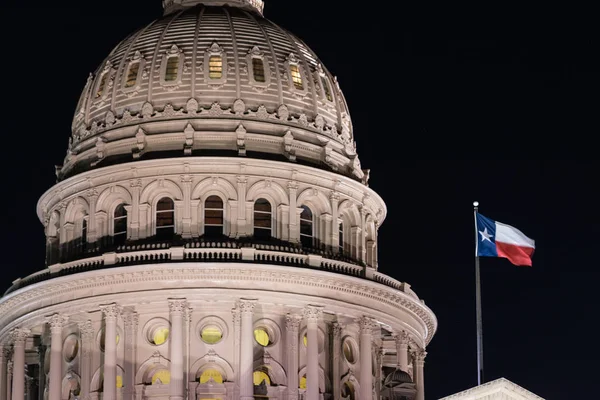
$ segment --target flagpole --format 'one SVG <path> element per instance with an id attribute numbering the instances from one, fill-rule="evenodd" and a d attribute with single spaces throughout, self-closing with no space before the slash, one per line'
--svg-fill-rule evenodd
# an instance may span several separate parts
<path id="1" fill-rule="evenodd" d="M 477 370 L 478 386 L 482 384 L 484 380 L 483 375 L 483 347 L 482 318 L 481 295 L 481 288 L 480 269 L 478 251 L 478 243 L 479 241 L 477 227 L 477 216 L 479 204 L 476 200 L 473 204 L 474 208 L 475 228 L 475 266 L 476 288 L 476 314 L 477 336 Z"/>

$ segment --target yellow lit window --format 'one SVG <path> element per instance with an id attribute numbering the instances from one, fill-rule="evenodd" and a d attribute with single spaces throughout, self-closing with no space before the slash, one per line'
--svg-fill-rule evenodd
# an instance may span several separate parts
<path id="1" fill-rule="evenodd" d="M 322 76 L 321 75 L 321 79 L 322 85 L 326 99 L 331 102 L 333 102 L 333 98 L 330 86 L 329 87 L 329 82 L 328 82 L 326 77 Z"/>
<path id="2" fill-rule="evenodd" d="M 98 86 L 96 94 L 96 98 L 100 98 L 103 95 L 106 83 L 108 73 L 104 73 L 101 77 Z"/>
<path id="3" fill-rule="evenodd" d="M 265 81 L 265 74 L 264 63 L 262 59 L 258 58 L 252 58 L 252 62 L 254 81 L 264 83 Z"/>
<path id="4" fill-rule="evenodd" d="M 118 375 L 116 377 L 116 387 L 118 388 L 122 388 L 123 386 L 123 380 L 122 376 Z"/>
<path id="5" fill-rule="evenodd" d="M 304 89 L 302 77 L 299 69 L 298 65 L 292 64 L 290 66 L 290 71 L 292 78 L 293 83 L 296 89 L 302 90 Z"/>
<path id="6" fill-rule="evenodd" d="M 201 333 L 201 337 L 204 342 L 210 344 L 214 344 L 218 343 L 221 339 L 222 337 L 222 333 L 221 329 L 216 326 L 211 325 L 202 329 Z"/>
<path id="7" fill-rule="evenodd" d="M 136 85 L 140 64 L 139 62 L 134 62 L 136 63 L 133 63 L 129 66 L 127 74 L 127 78 L 125 86 L 127 88 L 133 87 Z"/>
<path id="8" fill-rule="evenodd" d="M 271 383 L 269 376 L 265 372 L 261 371 L 254 371 L 253 374 L 253 381 L 255 386 L 261 385 L 260 384 L 264 381 L 265 381 L 266 385 L 270 387 Z"/>
<path id="9" fill-rule="evenodd" d="M 199 379 L 199 383 L 203 384 L 207 382 L 212 378 L 216 383 L 223 383 L 223 379 L 222 375 L 219 371 L 215 369 L 210 368 L 203 371 Z"/>
<path id="10" fill-rule="evenodd" d="M 165 81 L 176 81 L 178 76 L 179 64 L 179 56 L 172 56 L 167 59 L 167 64 L 165 74 Z"/>
<path id="11" fill-rule="evenodd" d="M 222 64 L 222 57 L 220 56 L 210 56 L 209 61 L 209 78 L 212 79 L 218 79 L 222 78 L 223 65 Z"/>
<path id="12" fill-rule="evenodd" d="M 308 339 L 307 341 L 307 337 L 306 333 L 303 337 L 303 343 L 305 347 L 307 347 Z"/>
<path id="13" fill-rule="evenodd" d="M 300 380 L 299 384 L 299 388 L 302 389 L 306 389 L 306 375 L 304 375 Z"/>
<path id="14" fill-rule="evenodd" d="M 166 342 L 168 338 L 169 334 L 169 329 L 167 328 L 159 328 L 154 331 L 153 336 L 153 341 L 155 345 L 160 345 Z"/>
<path id="15" fill-rule="evenodd" d="M 268 332 L 263 328 L 258 328 L 254 330 L 254 336 L 257 343 L 264 347 L 268 346 L 271 342 Z"/>
<path id="16" fill-rule="evenodd" d="M 166 384 L 170 383 L 170 371 L 165 369 L 162 369 L 154 373 L 151 379 L 153 385 L 156 384 L 157 380 L 159 380 L 162 384 Z"/>

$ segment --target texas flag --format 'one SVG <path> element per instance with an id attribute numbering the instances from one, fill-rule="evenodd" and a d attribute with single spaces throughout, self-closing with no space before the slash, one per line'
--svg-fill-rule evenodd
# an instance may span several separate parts
<path id="1" fill-rule="evenodd" d="M 513 264 L 519 266 L 532 266 L 532 258 L 535 248 L 535 241 L 529 238 L 516 228 L 493 220 L 476 213 L 476 227 L 478 239 L 477 241 L 476 256 L 499 257 L 506 258 Z"/>

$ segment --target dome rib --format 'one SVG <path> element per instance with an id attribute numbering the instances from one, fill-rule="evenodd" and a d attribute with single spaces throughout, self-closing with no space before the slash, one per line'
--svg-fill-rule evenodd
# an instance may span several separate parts
<path id="1" fill-rule="evenodd" d="M 235 28 L 232 21 L 230 13 L 227 7 L 223 7 L 224 12 L 227 16 L 228 22 L 231 30 L 232 36 L 232 43 L 234 58 L 235 65 L 236 91 L 236 99 L 241 99 L 241 87 L 239 65 L 239 57 L 237 45 Z M 224 66 L 227 68 L 229 66 Z"/>
<path id="2" fill-rule="evenodd" d="M 173 13 L 169 21 L 166 25 L 155 47 L 155 51 L 152 60 L 151 66 L 151 70 L 149 74 L 149 79 L 147 93 L 147 102 L 152 103 L 152 98 L 154 82 L 154 76 L 156 68 L 156 63 L 159 57 L 160 49 L 168 30 L 173 22 L 185 11 L 183 10 L 176 13 Z M 160 76 L 157 78 L 160 79 Z"/>
<path id="3" fill-rule="evenodd" d="M 199 11 L 197 15 L 193 45 L 192 63 L 191 74 L 192 79 L 191 82 L 191 98 L 196 98 L 196 79 L 197 67 L 196 69 L 197 61 L 197 56 L 198 42 L 199 32 L 200 26 L 205 9 L 204 7 L 199 7 Z"/>

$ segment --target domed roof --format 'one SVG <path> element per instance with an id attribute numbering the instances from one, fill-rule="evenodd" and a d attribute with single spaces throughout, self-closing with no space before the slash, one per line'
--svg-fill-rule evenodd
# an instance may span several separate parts
<path id="1" fill-rule="evenodd" d="M 412 384 L 412 380 L 409 374 L 399 368 L 397 368 L 387 376 L 384 381 L 384 386 L 389 387 L 394 387 L 403 384 L 407 383 Z"/>
<path id="2" fill-rule="evenodd" d="M 366 182 L 355 149 L 351 121 L 346 102 L 335 77 L 323 66 L 314 52 L 301 39 L 261 16 L 262 0 L 164 0 L 165 15 L 132 34 L 116 46 L 94 74 L 90 75 L 76 110 L 72 128 L 72 135 L 64 164 L 57 173 L 60 179 L 94 167 L 141 158 L 181 155 L 218 155 L 223 153 L 273 158 L 316 165 Z"/>

